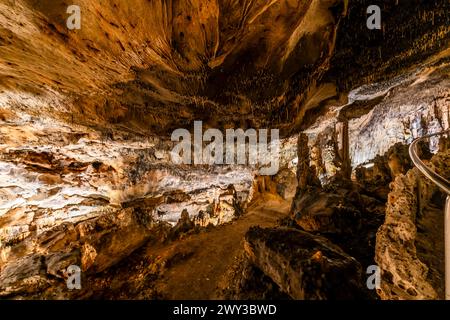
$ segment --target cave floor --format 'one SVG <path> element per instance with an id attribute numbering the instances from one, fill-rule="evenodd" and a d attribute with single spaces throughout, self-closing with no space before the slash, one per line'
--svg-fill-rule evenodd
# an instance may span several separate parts
<path id="1" fill-rule="evenodd" d="M 162 277 L 156 284 L 158 292 L 163 292 L 166 299 L 212 299 L 217 298 L 216 294 L 220 281 L 243 249 L 243 239 L 249 228 L 253 226 L 271 227 L 276 225 L 277 220 L 287 215 L 290 208 L 290 203 L 275 195 L 266 193 L 262 195 L 252 203 L 245 215 L 233 222 L 205 233 L 191 236 L 168 247 L 160 248 L 152 254 L 173 255 L 173 252 L 182 253 L 186 257 L 167 270 Z"/>
<path id="2" fill-rule="evenodd" d="M 152 299 L 185 300 L 218 299 L 222 280 L 224 280 L 227 272 L 233 265 L 244 249 L 243 244 L 244 236 L 251 226 L 271 227 L 277 225 L 278 220 L 288 215 L 291 203 L 277 195 L 265 193 L 257 196 L 244 214 L 230 223 L 185 236 L 167 244 L 162 243 L 156 244 L 150 242 L 145 246 L 117 265 L 106 272 L 99 278 L 92 279 L 90 298 L 109 299 Z"/>

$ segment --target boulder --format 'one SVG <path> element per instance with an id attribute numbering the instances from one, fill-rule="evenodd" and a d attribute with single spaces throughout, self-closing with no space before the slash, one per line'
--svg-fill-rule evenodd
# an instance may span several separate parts
<path id="1" fill-rule="evenodd" d="M 352 257 L 323 237 L 314 235 L 301 230 L 286 228 L 273 228 L 263 229 L 259 227 L 253 227 L 246 234 L 244 247 L 249 261 L 277 284 L 281 290 L 293 299 L 304 300 L 351 299 L 366 298 L 363 287 L 362 288 L 361 265 Z"/>

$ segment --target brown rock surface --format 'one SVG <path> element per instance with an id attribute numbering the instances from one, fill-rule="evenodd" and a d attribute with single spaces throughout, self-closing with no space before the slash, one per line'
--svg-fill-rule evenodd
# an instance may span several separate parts
<path id="1" fill-rule="evenodd" d="M 152 229 L 155 224 L 147 214 L 134 209 L 126 209 L 119 212 L 110 213 L 94 219 L 89 220 L 76 224 L 67 223 L 59 225 L 37 236 L 31 237 L 20 244 L 10 249 L 8 261 L 2 264 L 0 272 L 0 295 L 5 296 L 15 296 L 26 293 L 35 293 L 42 289 L 42 284 L 55 285 L 53 277 L 66 278 L 66 270 L 71 265 L 79 265 L 86 274 L 100 272 L 110 267 L 128 256 L 135 250 L 143 245 L 153 234 Z"/>

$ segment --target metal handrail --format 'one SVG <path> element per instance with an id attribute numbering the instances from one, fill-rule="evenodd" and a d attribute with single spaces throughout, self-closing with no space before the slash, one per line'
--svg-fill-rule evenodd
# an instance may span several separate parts
<path id="1" fill-rule="evenodd" d="M 444 212 L 444 230 L 445 236 L 444 240 L 445 260 L 445 299 L 450 301 L 450 183 L 448 180 L 426 166 L 424 162 L 419 158 L 417 146 L 420 141 L 436 136 L 444 135 L 450 133 L 450 129 L 442 132 L 427 135 L 417 139 L 412 142 L 409 148 L 409 154 L 414 164 L 418 169 L 422 173 L 446 193 L 447 193 L 447 197 Z"/>
<path id="2" fill-rule="evenodd" d="M 450 181 L 435 172 L 425 165 L 425 163 L 419 158 L 418 154 L 417 146 L 420 141 L 436 136 L 448 134 L 450 133 L 450 129 L 442 132 L 432 134 L 424 136 L 413 141 L 410 146 L 409 151 L 410 156 L 415 166 L 428 178 L 432 181 L 446 193 L 450 196 Z"/>

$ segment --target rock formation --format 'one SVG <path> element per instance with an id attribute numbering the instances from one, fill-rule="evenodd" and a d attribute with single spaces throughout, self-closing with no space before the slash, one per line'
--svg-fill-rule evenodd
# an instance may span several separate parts
<path id="1" fill-rule="evenodd" d="M 361 278 L 362 274 L 361 266 L 355 259 L 349 256 L 338 247 L 322 237 L 312 235 L 306 232 L 290 228 L 276 228 L 270 229 L 252 228 L 247 232 L 244 247 L 245 247 L 246 257 L 255 270 L 259 270 L 277 285 L 280 291 L 286 294 L 292 299 L 305 300 L 344 299 L 356 299 L 364 297 Z M 242 294 L 248 293 L 248 288 L 243 287 L 239 281 L 234 280 L 237 285 L 234 289 L 234 298 L 243 298 Z M 240 281 L 248 281 L 248 277 L 253 280 L 255 275 L 246 271 L 237 276 Z"/>
<path id="2" fill-rule="evenodd" d="M 442 299 L 444 290 L 443 282 L 444 276 L 444 246 L 443 215 L 442 211 L 443 201 L 442 195 L 436 186 L 421 175 L 415 167 L 404 174 L 399 174 L 392 183 L 391 190 L 389 194 L 386 210 L 386 220 L 378 232 L 375 258 L 382 271 L 383 278 L 380 296 L 385 299 Z M 443 176 L 450 176 L 448 148 L 445 153 L 439 153 L 432 158 L 429 163 L 430 167 Z"/>

